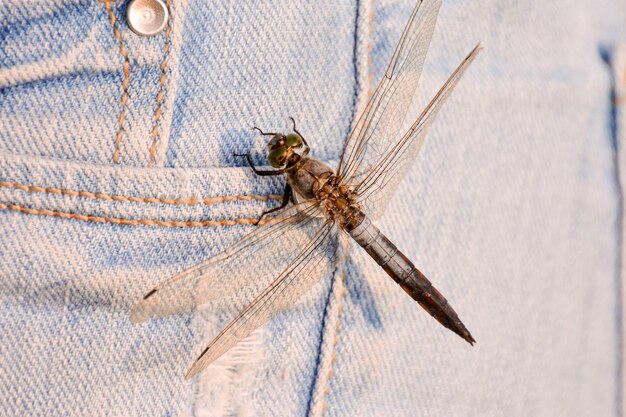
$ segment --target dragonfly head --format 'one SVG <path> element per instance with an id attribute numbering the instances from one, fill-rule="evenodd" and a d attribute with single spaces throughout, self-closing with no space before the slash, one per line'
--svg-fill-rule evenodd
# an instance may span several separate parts
<path id="1" fill-rule="evenodd" d="M 303 142 L 302 138 L 299 134 L 294 132 L 286 135 L 282 134 L 277 134 L 272 137 L 268 144 L 269 152 L 268 160 L 271 166 L 275 168 L 282 168 L 286 166 L 294 155 L 298 153 L 295 150 L 303 147 Z"/>

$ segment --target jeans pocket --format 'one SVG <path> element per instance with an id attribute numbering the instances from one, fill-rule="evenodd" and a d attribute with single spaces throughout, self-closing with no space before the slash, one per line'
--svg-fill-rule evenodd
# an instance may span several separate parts
<path id="1" fill-rule="evenodd" d="M 284 389 L 280 383 L 285 378 L 312 380 L 328 281 L 327 277 L 319 277 L 323 283 L 313 297 L 306 297 L 305 306 L 285 312 L 248 338 L 195 381 L 203 387 L 198 394 L 194 384 L 183 381 L 185 371 L 212 336 L 226 324 L 218 309 L 208 322 L 191 315 L 179 315 L 132 325 L 127 317 L 132 306 L 154 285 L 226 247 L 249 230 L 262 212 L 278 203 L 282 179 L 257 179 L 249 169 L 160 169 L 113 167 L 20 156 L 2 153 L 0 159 L 0 337 L 2 341 L 2 361 L 8 368 L 0 377 L 0 384 L 13 414 L 79 415 L 92 408 L 99 415 L 125 409 L 124 415 L 157 415 L 188 410 L 200 403 L 219 412 L 249 403 L 241 395 L 252 390 L 264 375 L 268 382 L 268 392 Z M 289 389 L 300 392 L 299 384 Z"/>

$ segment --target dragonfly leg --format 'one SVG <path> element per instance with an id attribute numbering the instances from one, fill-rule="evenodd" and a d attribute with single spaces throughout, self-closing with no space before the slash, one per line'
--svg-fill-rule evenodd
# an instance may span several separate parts
<path id="1" fill-rule="evenodd" d="M 281 175 L 289 171 L 292 168 L 286 168 L 275 170 L 260 170 L 255 167 L 253 163 L 249 154 L 236 154 L 235 152 L 234 156 L 241 157 L 245 157 L 248 163 L 256 175 L 263 176 L 272 176 Z"/>
<path id="2" fill-rule="evenodd" d="M 253 126 L 252 129 L 255 130 L 256 130 L 262 134 L 260 135 L 267 136 L 273 136 L 280 135 L 279 133 L 271 132 L 263 132 L 259 127 Z"/>
<path id="3" fill-rule="evenodd" d="M 255 224 L 256 225 L 258 225 L 262 218 L 268 214 L 275 212 L 282 209 L 286 207 L 290 200 L 292 196 L 292 189 L 291 187 L 287 182 L 283 196 L 283 198 L 280 206 L 273 208 L 263 212 L 257 220 Z"/>

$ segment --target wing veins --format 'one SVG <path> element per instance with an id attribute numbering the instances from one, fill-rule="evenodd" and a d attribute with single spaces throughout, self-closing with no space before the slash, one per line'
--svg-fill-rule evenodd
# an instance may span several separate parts
<path id="1" fill-rule="evenodd" d="M 314 260 L 316 266 L 323 258 L 316 259 L 318 256 L 308 256 L 312 254 L 316 255 L 315 252 L 326 240 L 332 229 L 334 222 L 327 220 L 319 229 L 316 234 L 306 247 L 302 249 L 298 256 L 279 274 L 279 276 L 250 303 L 213 339 L 196 360 L 185 376 L 186 379 L 190 379 L 204 369 L 225 352 L 225 350 L 216 357 L 209 361 L 203 361 L 211 351 L 220 350 L 229 341 L 228 334 L 231 337 L 236 337 L 236 333 L 247 324 L 249 319 L 255 317 L 248 314 L 255 311 L 255 307 L 259 306 L 259 310 L 255 312 L 258 315 L 265 311 L 267 307 L 277 300 L 279 295 L 288 288 L 288 286 L 306 267 L 308 263 Z M 304 264 L 300 272 L 292 273 Z M 248 335 L 244 335 L 238 340 L 233 343 L 235 344 Z M 285 283 L 288 284 L 281 289 L 281 285 Z M 268 319 L 264 319 L 260 325 Z"/>
<path id="2" fill-rule="evenodd" d="M 438 91 L 406 133 L 368 174 L 356 188 L 357 193 L 361 194 L 362 200 L 367 192 L 372 186 L 377 185 L 378 179 L 387 172 L 388 167 L 396 160 L 405 157 L 406 146 L 427 129 L 439 110 L 449 95 L 453 90 L 467 68 L 473 62 L 478 52 L 483 48 L 479 43 L 457 67 L 444 84 Z M 395 172 L 397 173 L 402 167 L 398 167 Z M 395 174 L 390 176 L 388 182 Z"/>
<path id="3" fill-rule="evenodd" d="M 400 72 L 397 78 L 392 80 L 391 78 L 383 79 L 379 85 L 381 88 L 380 95 L 377 99 L 374 111 L 370 113 L 374 116 L 380 111 L 380 115 L 375 121 L 374 125 L 370 124 L 361 131 L 361 137 L 355 149 L 357 149 L 357 156 L 350 158 L 347 166 L 343 174 L 347 178 L 351 177 L 352 172 L 355 168 L 355 164 L 360 160 L 367 150 L 367 145 L 372 136 L 377 132 L 377 129 L 383 120 L 390 102 L 395 102 L 391 112 L 398 108 L 399 102 L 391 99 L 395 97 L 396 90 L 402 85 L 402 80 L 410 74 L 407 72 Z M 404 69 L 409 59 L 409 55 L 403 57 L 403 61 L 400 65 L 400 69 Z M 417 36 L 412 42 L 412 46 L 416 44 L 421 38 Z M 380 109 L 382 104 L 382 110 Z"/>
<path id="4" fill-rule="evenodd" d="M 397 90 L 402 84 L 403 77 L 408 76 L 410 73 L 401 73 L 394 83 L 388 85 L 389 88 L 393 88 L 389 95 L 384 94 L 386 95 L 382 97 L 389 97 L 389 98 L 382 109 L 383 113 L 387 111 L 387 107 L 389 103 L 394 102 L 394 107 L 391 108 L 392 113 L 399 106 L 398 101 L 392 100 Z M 367 151 L 367 146 L 362 146 L 360 151 L 360 155 L 350 161 L 349 166 L 346 170 L 346 178 L 350 178 L 355 162 L 360 160 L 361 156 Z M 382 120 L 382 117 L 378 117 L 374 126 L 368 137 L 363 139 L 363 143 L 368 143 L 371 138 L 376 132 L 378 127 Z M 402 68 L 409 62 L 407 57 L 407 60 L 402 63 Z M 378 104 L 382 103 L 382 99 Z M 414 40 L 417 41 L 418 39 Z"/>
<path id="5" fill-rule="evenodd" d="M 280 232 L 287 233 L 295 226 L 306 224 L 315 217 L 311 217 L 318 208 L 318 203 L 305 202 L 288 208 L 296 213 L 270 224 L 264 229 L 258 229 L 244 236 L 234 243 L 207 260 L 188 269 L 155 287 L 141 300 L 137 303 L 131 312 L 131 322 L 142 322 L 153 316 L 162 316 L 189 310 L 195 304 L 202 304 L 221 295 L 229 288 L 227 282 L 225 287 L 214 287 L 214 283 L 207 281 L 213 278 L 218 279 L 219 275 L 211 273 L 213 268 L 219 263 L 234 261 L 246 251 L 253 251 L 262 250 L 269 242 L 270 237 Z M 198 303 L 196 299 L 188 299 L 180 296 L 175 303 L 175 295 L 171 291 L 185 291 L 186 295 L 189 291 L 185 286 L 193 282 L 196 288 L 200 282 L 210 283 L 214 295 L 205 294 L 202 302 Z M 298 206 L 308 206 L 303 209 L 298 210 Z"/>
<path id="6" fill-rule="evenodd" d="M 396 84 L 397 79 L 394 75 L 400 62 L 405 63 L 410 55 L 425 56 L 433 34 L 436 18 L 440 5 L 440 1 L 421 0 L 416 6 L 404 29 L 398 45 L 395 50 L 390 63 L 386 72 L 355 126 L 344 147 L 344 152 L 341 157 L 337 173 L 349 178 L 355 163 L 360 160 L 367 150 L 367 144 L 370 137 L 365 137 L 371 126 L 371 121 L 375 118 L 384 119 L 386 115 L 384 111 L 379 114 L 380 103 L 387 95 L 387 89 Z M 419 80 L 423 63 L 423 59 L 416 74 L 416 85 Z M 420 40 L 424 41 L 414 50 L 414 41 Z M 423 49 L 423 54 L 413 54 L 410 52 L 418 52 Z M 376 132 L 375 128 L 372 133 Z"/>
<path id="7" fill-rule="evenodd" d="M 231 258 L 246 249 L 274 234 L 279 232 L 284 228 L 296 222 L 300 222 L 301 220 L 296 221 L 296 217 L 301 217 L 302 211 L 294 214 L 279 221 L 274 221 L 270 227 L 262 230 L 262 233 L 254 234 L 253 241 L 249 239 L 251 233 L 245 236 L 234 244 L 226 248 L 209 259 L 207 261 L 189 268 L 170 280 L 166 281 L 155 287 L 152 291 L 158 291 L 165 287 L 178 281 L 196 272 L 213 265 L 218 262 Z M 304 211 L 313 210 L 318 205 L 306 207 Z M 239 243 L 245 244 L 239 247 Z"/>

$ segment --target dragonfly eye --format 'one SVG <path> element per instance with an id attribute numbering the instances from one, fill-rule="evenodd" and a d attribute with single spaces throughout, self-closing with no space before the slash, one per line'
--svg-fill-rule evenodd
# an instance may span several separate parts
<path id="1" fill-rule="evenodd" d="M 278 147 L 283 146 L 284 146 L 285 142 L 285 136 L 281 134 L 280 135 L 276 135 L 272 137 L 272 139 L 268 142 L 268 146 L 270 150 L 270 151 Z"/>
<path id="2" fill-rule="evenodd" d="M 268 160 L 271 166 L 275 168 L 281 168 L 285 166 L 287 158 L 288 152 L 288 148 L 284 146 L 279 146 L 270 150 Z"/>
<path id="3" fill-rule="evenodd" d="M 302 147 L 303 142 L 301 137 L 299 134 L 295 133 L 291 133 L 286 136 L 285 140 L 285 144 L 287 147 L 291 147 L 298 148 Z"/>

